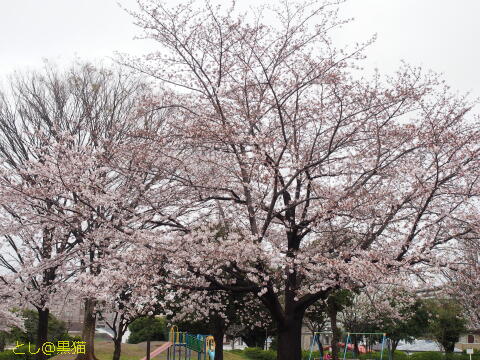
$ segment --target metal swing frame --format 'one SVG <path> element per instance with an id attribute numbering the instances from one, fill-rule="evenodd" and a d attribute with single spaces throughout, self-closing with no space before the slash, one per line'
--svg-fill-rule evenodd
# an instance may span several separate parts
<path id="1" fill-rule="evenodd" d="M 323 345 L 321 341 L 320 340 L 320 335 L 324 334 L 333 335 L 333 333 L 331 332 L 314 332 L 313 335 L 310 345 L 310 349 L 309 356 L 308 360 L 311 360 L 313 351 L 316 344 L 319 346 L 320 355 L 322 360 L 323 360 L 324 355 L 323 352 Z"/>
<path id="2" fill-rule="evenodd" d="M 381 343 L 380 360 L 383 360 L 383 355 L 385 348 L 386 347 L 389 340 L 386 333 L 358 333 L 348 332 L 347 335 L 345 343 L 344 353 L 343 360 L 344 360 L 348 359 L 346 357 L 348 349 L 348 345 L 351 341 L 351 335 L 371 335 L 369 336 L 376 335 L 380 335 L 382 339 Z M 389 351 L 388 358 L 388 360 L 392 360 L 391 351 Z"/>

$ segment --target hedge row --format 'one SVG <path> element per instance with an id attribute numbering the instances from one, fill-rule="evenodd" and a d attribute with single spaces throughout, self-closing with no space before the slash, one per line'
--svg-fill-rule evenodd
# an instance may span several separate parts
<path id="1" fill-rule="evenodd" d="M 420 352 L 409 355 L 401 351 L 395 351 L 394 356 L 394 360 L 470 360 L 469 355 L 463 353 L 461 354 L 450 354 L 446 355 L 438 352 Z M 276 351 L 272 350 L 263 350 L 259 348 L 247 348 L 244 350 L 234 350 L 235 353 L 243 354 L 247 358 L 253 360 L 276 360 Z M 372 353 L 358 355 L 360 360 L 380 359 L 380 352 L 374 352 Z M 302 356 L 304 360 L 309 359 L 310 352 L 304 350 Z M 480 360 L 480 353 L 477 353 L 472 356 L 472 360 Z M 316 351 L 312 353 L 312 359 L 320 357 L 319 352 Z M 383 359 L 388 360 L 388 354 L 384 352 Z M 353 354 L 347 352 L 347 358 L 352 358 Z M 338 358 L 343 359 L 343 353 Z M 1 357 L 0 360 L 4 360 Z"/>

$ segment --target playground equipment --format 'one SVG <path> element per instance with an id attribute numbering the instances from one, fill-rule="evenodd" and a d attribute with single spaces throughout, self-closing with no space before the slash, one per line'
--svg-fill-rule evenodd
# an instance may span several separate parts
<path id="1" fill-rule="evenodd" d="M 210 357 L 210 360 L 214 360 L 215 354 L 215 341 L 213 337 L 214 336 L 209 336 L 206 338 L 207 346 L 207 352 Z"/>
<path id="2" fill-rule="evenodd" d="M 348 351 L 352 351 L 353 355 L 353 358 L 355 358 L 355 345 L 353 341 L 355 337 L 359 338 L 368 337 L 378 337 L 380 341 L 380 356 L 377 360 L 384 360 L 384 351 L 387 350 L 388 352 L 388 360 L 392 360 L 392 358 L 389 344 L 389 340 L 386 333 L 347 333 L 345 343 L 339 343 L 340 347 L 344 347 L 343 356 L 343 360 L 346 360 Z M 320 354 L 320 359 L 325 359 L 324 354 L 324 350 L 330 348 L 330 346 L 323 346 L 321 339 L 321 335 L 327 334 L 330 335 L 333 333 L 329 332 L 314 332 L 310 345 L 309 360 L 315 360 L 312 357 L 315 346 L 319 345 L 318 346 Z M 368 344 L 364 345 L 358 345 L 357 348 L 359 353 L 369 353 Z M 370 340 L 370 345 L 374 344 Z M 373 355 L 371 359 L 374 359 Z"/>
<path id="3" fill-rule="evenodd" d="M 321 335 L 325 335 L 326 334 L 330 335 L 333 333 L 329 332 L 314 332 L 310 345 L 310 347 L 309 360 L 312 360 L 312 355 L 316 344 L 318 346 L 320 354 L 320 358 L 323 359 L 324 357 L 324 346 L 322 343 L 321 339 Z M 329 347 L 328 345 L 327 348 Z"/>
<path id="4" fill-rule="evenodd" d="M 344 354 L 343 359 L 346 360 L 347 358 L 347 351 L 351 349 L 354 353 L 354 344 L 350 342 L 352 342 L 352 336 L 358 336 L 362 337 L 367 336 L 371 337 L 374 336 L 381 338 L 380 344 L 381 342 L 380 355 L 379 360 L 384 360 L 384 352 L 387 348 L 388 354 L 388 360 L 392 359 L 389 343 L 389 340 L 386 333 L 347 333 L 344 350 Z M 366 345 L 364 348 L 365 353 L 369 352 Z M 359 350 L 361 350 L 360 348 L 359 346 Z M 364 351 L 359 351 L 362 352 Z"/>
<path id="5" fill-rule="evenodd" d="M 156 356 L 160 354 L 169 349 L 172 345 L 170 342 L 167 342 L 156 349 L 150 353 L 150 359 L 152 359 Z M 147 360 L 147 357 L 145 357 L 141 359 L 143 360 Z M 149 351 L 148 349 L 147 347 L 147 351 Z"/>
<path id="6" fill-rule="evenodd" d="M 166 351 L 167 353 L 167 360 L 192 360 L 192 352 L 197 352 L 197 360 L 213 360 L 215 356 L 215 342 L 213 336 L 197 334 L 190 334 L 186 332 L 182 332 L 178 331 L 178 327 L 174 325 L 170 329 L 168 342 L 151 352 L 149 357 L 153 360 L 154 357 Z M 141 360 L 147 360 L 146 356 Z"/>

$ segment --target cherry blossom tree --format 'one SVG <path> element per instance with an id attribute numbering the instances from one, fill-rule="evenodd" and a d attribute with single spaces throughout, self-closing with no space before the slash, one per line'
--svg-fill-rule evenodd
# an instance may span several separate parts
<path id="1" fill-rule="evenodd" d="M 422 336 L 427 332 L 429 323 L 429 314 L 425 306 L 415 293 L 415 289 L 405 283 L 395 282 L 391 284 L 384 284 L 366 287 L 353 298 L 350 305 L 342 310 L 339 317 L 344 329 L 349 332 L 386 333 L 390 341 L 386 344 L 390 351 L 394 352 L 400 340 L 411 340 L 415 337 Z M 359 341 L 364 340 L 368 350 L 373 345 L 382 341 L 381 335 L 377 336 L 353 336 L 352 340 L 355 351 L 359 351 L 358 345 Z"/>
<path id="2" fill-rule="evenodd" d="M 0 305 L 0 332 L 4 332 L 8 331 L 13 328 L 24 329 L 24 320 L 18 311 L 18 305 L 17 298 L 15 295 L 16 288 L 12 286 L 13 281 L 7 278 L 9 276 L 2 275 L 0 278 L 0 298 L 2 301 Z"/>
<path id="3" fill-rule="evenodd" d="M 157 109 L 172 109 L 169 118 L 173 136 L 178 136 L 188 147 L 190 156 L 183 160 L 176 177 L 188 191 L 185 198 L 199 205 L 203 227 L 188 232 L 158 236 L 164 243 L 163 251 L 184 280 L 200 288 L 253 293 L 266 305 L 277 324 L 279 340 L 278 359 L 298 360 L 301 355 L 300 334 L 303 315 L 308 307 L 337 289 L 358 289 L 385 276 L 418 270 L 417 264 L 439 265 L 440 246 L 474 231 L 470 214 L 477 214 L 479 135 L 478 118 L 470 114 L 473 104 L 467 98 L 452 94 L 435 74 L 405 65 L 391 76 L 360 77 L 358 72 L 363 48 L 370 42 L 348 49 L 336 49 L 329 38 L 330 30 L 344 24 L 336 16 L 336 2 L 281 2 L 278 6 L 268 5 L 243 14 L 233 6 L 224 7 L 202 2 L 189 2 L 170 7 L 159 0 L 139 0 L 139 9 L 131 12 L 145 37 L 159 43 L 159 49 L 142 60 L 124 58 L 122 62 L 157 79 L 167 93 Z M 212 229 L 218 219 L 220 208 L 234 232 L 216 239 Z"/>
<path id="4" fill-rule="evenodd" d="M 266 309 L 263 305 L 256 297 L 249 293 L 232 293 L 224 290 L 214 291 L 202 290 L 204 291 L 194 291 L 187 289 L 183 290 L 177 287 L 172 287 L 170 291 L 165 294 L 165 312 L 169 320 L 174 324 L 177 322 L 200 322 L 206 324 L 205 327 L 214 338 L 216 346 L 215 349 L 215 360 L 223 360 L 223 340 L 229 329 L 236 326 L 243 329 L 266 328 L 271 326 L 271 319 Z"/>
<path id="5" fill-rule="evenodd" d="M 452 298 L 462 306 L 465 312 L 469 328 L 474 329 L 480 328 L 480 258 L 479 243 L 478 239 L 469 239 L 461 243 L 459 247 L 460 251 L 456 251 L 456 263 L 451 265 L 448 269 L 444 269 L 443 274 L 445 277 L 445 283 L 441 292 Z"/>
<path id="6" fill-rule="evenodd" d="M 146 285 L 147 281 L 141 276 L 150 272 L 146 269 L 141 269 L 142 265 L 140 264 L 133 266 L 124 266 L 123 257 L 121 262 L 111 258 L 103 267 L 101 276 L 97 276 L 93 280 L 89 282 L 92 287 L 90 291 L 92 297 L 96 298 L 97 307 L 96 311 L 100 318 L 104 319 L 106 324 L 113 332 L 114 351 L 112 360 L 120 360 L 122 339 L 129 325 L 138 317 L 162 313 L 163 309 L 161 300 L 161 292 L 158 286 L 152 283 L 150 287 Z M 102 289 L 101 293 L 97 289 Z"/>
<path id="7" fill-rule="evenodd" d="M 125 311 L 130 311 L 134 314 L 130 318 L 143 315 L 139 312 L 160 313 L 164 314 L 172 325 L 178 325 L 180 329 L 192 333 L 192 329 L 182 327 L 182 324 L 202 324 L 201 328 L 203 333 L 212 334 L 216 343 L 215 360 L 223 360 L 223 338 L 232 325 L 245 329 L 250 328 L 265 328 L 271 326 L 271 319 L 264 305 L 252 294 L 247 292 L 233 293 L 215 288 L 209 289 L 193 284 L 185 279 L 181 270 L 172 267 L 172 260 L 165 256 L 164 248 L 164 242 L 157 239 L 161 233 L 169 234 L 173 227 L 169 226 L 160 233 L 155 229 L 151 232 L 131 237 L 138 238 L 125 243 L 124 251 L 112 254 L 117 258 L 113 261 L 108 261 L 108 267 L 115 269 L 116 276 L 111 277 L 108 273 L 102 273 L 105 288 L 110 287 L 109 283 L 119 283 L 124 285 L 128 284 L 128 288 L 136 288 L 138 292 L 135 301 L 131 301 L 129 305 L 125 305 Z M 224 223 L 217 227 L 214 235 L 217 239 L 227 231 Z M 91 291 L 95 292 L 99 287 L 96 281 L 92 283 Z M 114 291 L 104 299 L 113 299 Z M 189 231 L 180 229 L 182 234 Z"/>
<path id="8" fill-rule="evenodd" d="M 13 178 L 8 184 L 3 184 L 6 190 L 4 197 L 10 196 L 13 208 L 19 209 L 22 201 L 30 202 L 34 199 L 57 199 L 47 211 L 41 214 L 44 223 L 48 221 L 56 228 L 62 227 L 72 232 L 72 236 L 77 242 L 74 249 L 69 253 L 70 262 L 65 262 L 76 274 L 75 282 L 70 283 L 80 298 L 85 299 L 86 306 L 83 337 L 87 344 L 87 351 L 81 357 L 94 358 L 93 340 L 96 308 L 98 301 L 106 301 L 105 297 L 112 296 L 111 303 L 131 286 L 128 282 L 119 286 L 124 289 L 116 295 L 105 286 L 104 293 L 98 291 L 98 284 L 114 282 L 116 276 L 110 267 L 118 253 L 135 251 L 130 246 L 149 248 L 144 244 L 152 240 L 151 229 L 168 224 L 172 227 L 179 227 L 176 217 L 167 212 L 173 207 L 171 193 L 167 192 L 170 182 L 161 183 L 161 178 L 165 172 L 169 173 L 176 164 L 171 160 L 159 156 L 162 150 L 158 141 L 145 140 L 137 130 L 131 132 L 121 141 L 99 140 L 99 146 L 75 144 L 70 134 L 61 134 L 53 141 L 49 142 L 49 154 L 44 156 L 42 161 L 30 163 L 28 174 L 36 177 L 38 183 L 43 185 L 36 188 L 25 186 L 23 182 L 16 183 Z M 150 274 L 135 267 L 136 276 L 139 280 Z M 24 217 L 31 221 L 35 219 L 27 205 Z M 102 274 L 104 267 L 108 270 L 106 274 Z M 128 321 L 126 312 L 123 316 Z M 125 270 L 122 276 L 127 276 Z"/>
<path id="9" fill-rule="evenodd" d="M 69 286 L 65 282 L 79 271 L 97 272 L 100 267 L 92 265 L 92 261 L 101 251 L 99 245 L 106 243 L 105 232 L 103 240 L 95 242 L 94 234 L 100 232 L 98 212 L 104 217 L 113 204 L 108 192 L 99 195 L 103 190 L 116 188 L 115 177 L 108 177 L 102 167 L 109 157 L 108 150 L 121 143 L 137 121 L 153 119 L 152 115 L 140 115 L 138 110 L 149 91 L 148 87 L 136 77 L 105 69 L 97 69 L 88 64 L 74 66 L 63 72 L 53 67 L 47 66 L 44 72 L 17 76 L 11 82 L 12 88 L 8 95 L 3 95 L 0 109 L 0 151 L 2 158 L 0 195 L 2 199 L 2 232 L 4 248 L 9 255 L 1 257 L 2 265 L 16 275 L 16 283 L 22 284 L 19 294 L 38 309 L 40 318 L 37 346 L 46 341 L 49 306 L 53 296 L 64 287 Z M 85 336 L 93 337 L 95 327 L 94 302 L 86 297 Z M 85 203 L 84 195 L 96 198 L 96 202 Z M 93 355 L 93 340 L 87 343 L 92 349 L 85 356 Z M 36 355 L 40 358 L 44 356 L 41 352 Z M 103 204 L 110 206 L 107 210 Z"/>

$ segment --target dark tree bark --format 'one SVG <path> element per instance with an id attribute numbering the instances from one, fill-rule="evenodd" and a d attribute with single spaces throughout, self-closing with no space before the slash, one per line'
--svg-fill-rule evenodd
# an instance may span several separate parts
<path id="1" fill-rule="evenodd" d="M 215 355 L 214 360 L 223 360 L 223 344 L 224 332 L 222 329 L 221 331 L 217 331 L 213 333 L 214 338 L 215 342 Z"/>
<path id="2" fill-rule="evenodd" d="M 301 360 L 301 334 L 303 315 L 303 311 L 299 311 L 289 316 L 282 322 L 278 324 L 278 329 L 277 360 Z"/>
<path id="3" fill-rule="evenodd" d="M 36 341 L 37 349 L 40 348 L 40 351 L 36 354 L 35 359 L 38 360 L 43 360 L 47 359 L 47 355 L 41 350 L 43 343 L 47 342 L 48 332 L 49 310 L 48 308 L 42 309 L 38 308 L 38 321 L 37 336 Z"/>
<path id="4" fill-rule="evenodd" d="M 332 360 L 338 360 L 339 358 L 338 353 L 339 355 L 339 346 L 338 346 L 340 339 L 340 333 L 339 329 L 337 325 L 337 310 L 336 308 L 332 306 L 328 306 L 327 309 L 330 320 L 332 333 L 332 340 L 331 344 L 332 352 Z"/>
<path id="5" fill-rule="evenodd" d="M 270 312 L 277 325 L 277 334 L 278 338 L 277 351 L 277 360 L 301 360 L 302 356 L 301 337 L 301 332 L 306 309 L 320 299 L 325 297 L 326 293 L 319 293 L 306 296 L 299 300 L 296 297 L 298 288 L 301 283 L 302 279 L 295 269 L 290 269 L 286 274 L 286 285 L 284 293 L 284 304 L 283 307 L 278 296 L 273 290 L 272 286 L 267 287 L 267 293 L 261 297 L 261 299 Z M 287 232 L 288 242 L 288 247 L 287 256 L 294 258 L 295 252 L 299 250 L 301 238 L 296 232 Z"/>
<path id="6" fill-rule="evenodd" d="M 114 329 L 114 336 L 113 340 L 114 344 L 114 352 L 112 360 L 120 360 L 122 341 L 123 336 L 125 333 L 128 327 L 129 322 L 123 322 L 123 315 L 122 317 L 118 328 Z"/>
<path id="7" fill-rule="evenodd" d="M 121 337 L 120 339 L 116 338 L 118 339 L 114 339 L 114 351 L 113 355 L 112 360 L 120 360 L 121 350 Z"/>
<path id="8" fill-rule="evenodd" d="M 392 355 L 393 355 L 398 345 L 400 340 L 399 339 L 397 340 L 391 340 L 390 343 Z"/>
<path id="9" fill-rule="evenodd" d="M 223 341 L 225 333 L 227 329 L 225 322 L 223 318 L 217 315 L 210 318 L 210 325 L 212 333 L 215 343 L 215 355 L 214 360 L 223 360 Z M 209 356 L 207 360 L 210 360 Z"/>
<path id="10" fill-rule="evenodd" d="M 359 357 L 359 353 L 358 338 L 356 334 L 354 334 L 353 337 L 353 344 L 354 354 L 357 359 Z"/>
<path id="11" fill-rule="evenodd" d="M 6 335 L 7 337 L 6 333 L 2 332 L 0 332 L 0 352 L 3 352 L 5 350 L 6 342 Z"/>
<path id="12" fill-rule="evenodd" d="M 76 360 L 98 360 L 94 354 L 94 340 L 96 320 L 95 311 L 95 301 L 92 299 L 85 299 L 85 307 L 84 320 L 82 334 L 82 340 L 85 341 L 85 354 L 78 354 Z"/>
<path id="13" fill-rule="evenodd" d="M 112 330 L 113 334 L 114 351 L 112 360 L 119 360 L 121 355 L 122 339 L 131 321 L 126 320 L 124 316 L 118 312 L 116 312 L 112 319 L 105 319 L 102 313 L 98 311 L 97 315 L 101 320 L 105 320 L 107 326 Z M 147 346 L 150 344 L 147 342 Z"/>

